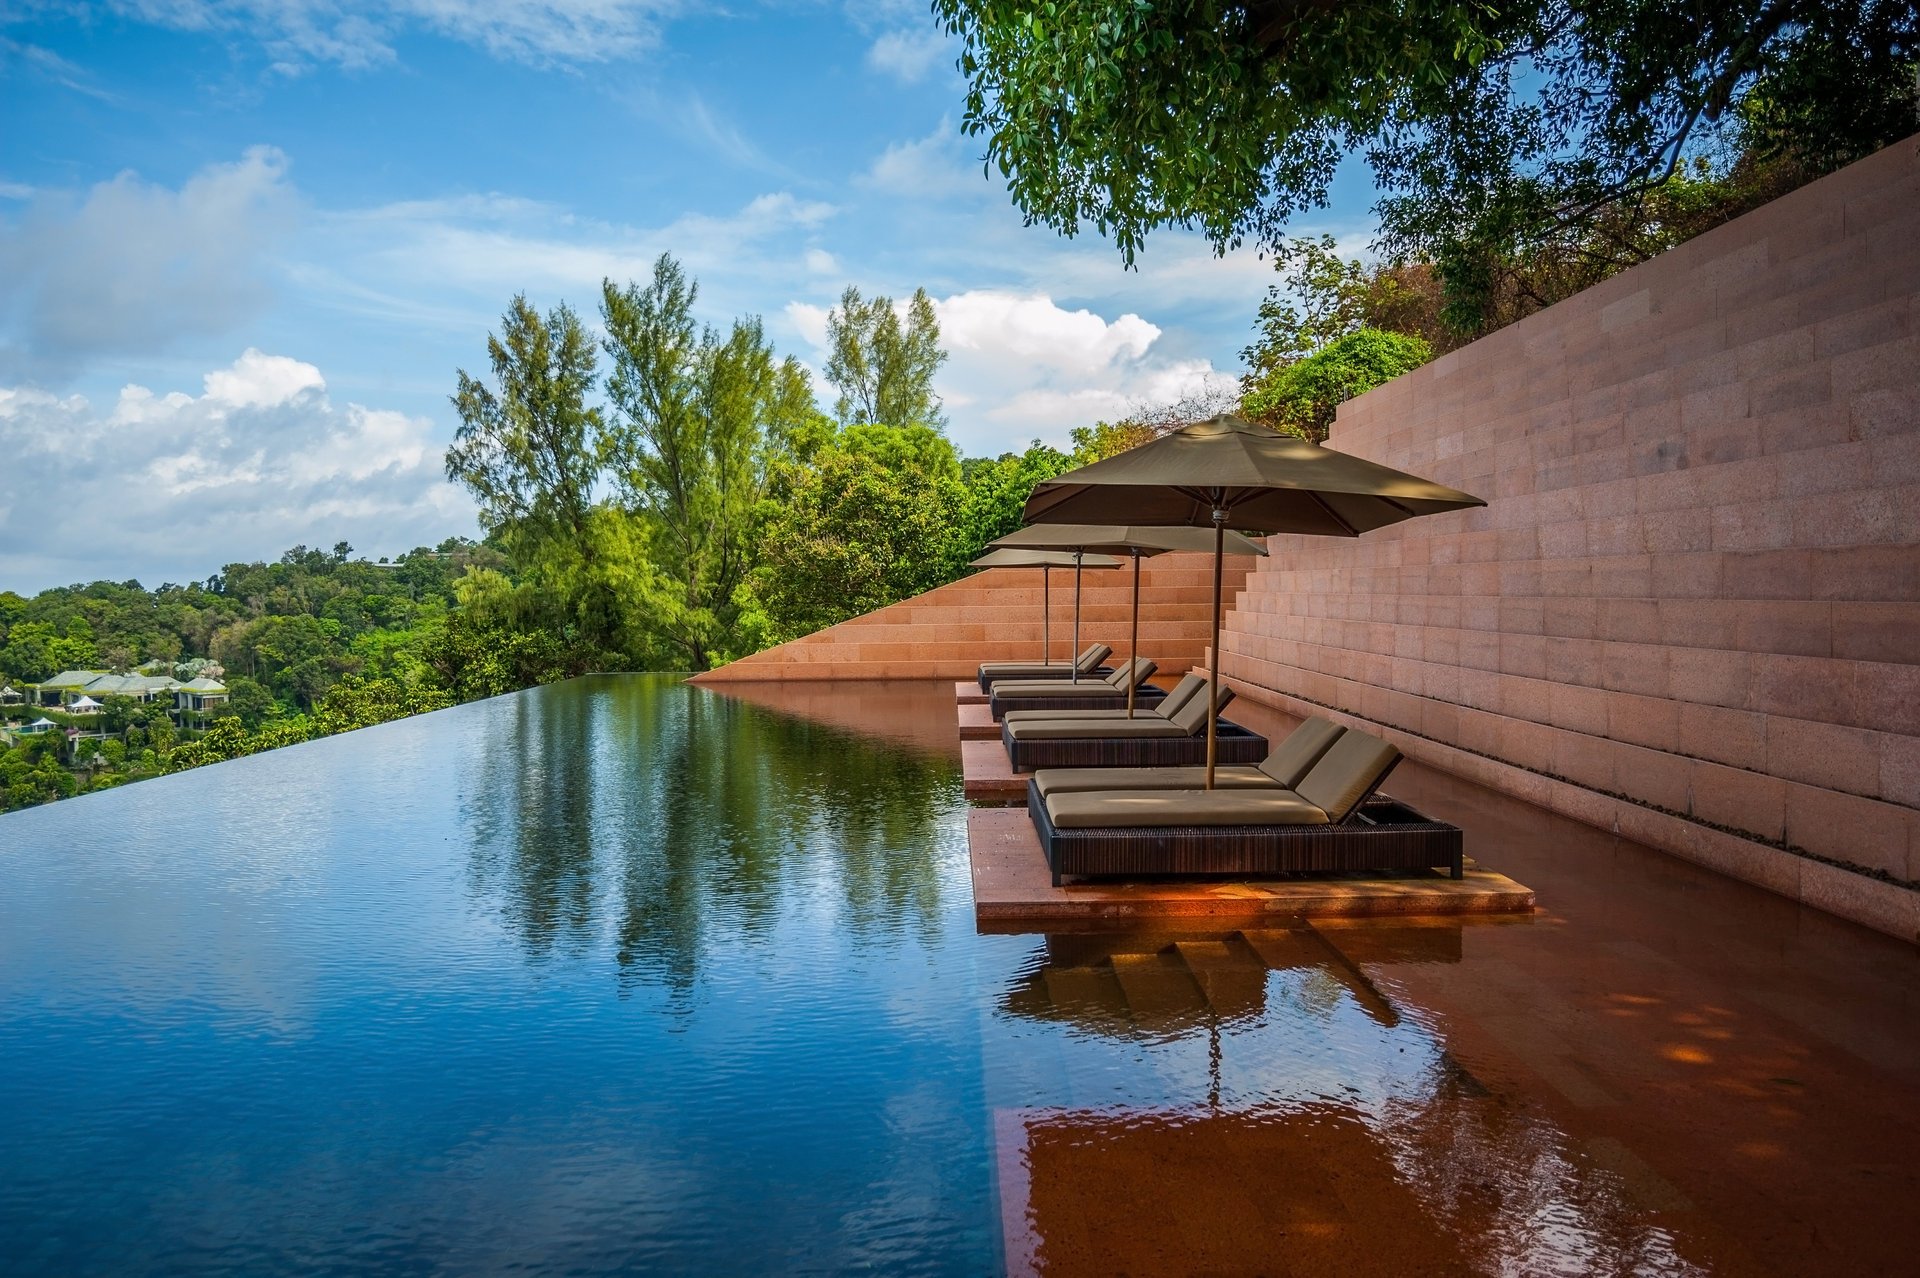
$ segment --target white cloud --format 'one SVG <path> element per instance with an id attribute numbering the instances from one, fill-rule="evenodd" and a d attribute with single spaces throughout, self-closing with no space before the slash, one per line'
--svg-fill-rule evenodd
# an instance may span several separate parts
<path id="1" fill-rule="evenodd" d="M 269 250 L 293 221 L 296 200 L 286 179 L 287 159 L 273 147 L 253 147 L 236 162 L 207 166 L 176 190 L 145 181 L 130 171 L 98 184 L 80 198 L 61 192 L 38 192 L 17 222 L 0 224 L 0 330 L 15 366 L 29 359 L 56 371 L 96 354 L 144 354 L 163 350 L 182 337 L 220 335 L 258 311 L 271 296 L 265 264 Z"/>
<path id="2" fill-rule="evenodd" d="M 681 0 L 389 0 L 380 4 L 367 0 L 118 0 L 114 7 L 138 20 L 177 29 L 244 37 L 257 41 L 278 71 L 295 75 L 316 62 L 363 68 L 394 61 L 394 39 L 412 27 L 483 48 L 496 57 L 539 65 L 602 63 L 632 58 L 658 44 L 661 24 L 681 11 Z"/>
<path id="3" fill-rule="evenodd" d="M 964 452 L 993 455 L 1036 438 L 1062 445 L 1073 428 L 1120 417 L 1137 408 L 1169 404 L 1192 396 L 1232 394 L 1238 384 L 1205 359 L 1165 357 L 1155 350 L 1163 330 L 1132 312 L 1110 321 L 1085 308 L 1067 310 L 1042 293 L 977 288 L 933 301 L 950 358 L 936 384 L 953 421 L 951 432 Z M 790 327 L 823 355 L 829 308 L 795 300 L 783 308 Z"/>
<path id="4" fill-rule="evenodd" d="M 943 120 L 937 128 L 925 137 L 889 144 L 854 184 L 881 196 L 918 201 L 938 201 L 960 196 L 990 197 L 999 194 L 978 162 L 968 156 L 964 141 L 948 121 Z"/>
<path id="5" fill-rule="evenodd" d="M 230 368 L 209 372 L 204 379 L 206 396 L 227 406 L 268 408 L 287 403 L 308 392 L 323 393 L 326 386 L 317 367 L 288 357 L 268 355 L 249 347 Z"/>
<path id="6" fill-rule="evenodd" d="M 802 258 L 807 270 L 816 275 L 837 275 L 841 273 L 840 264 L 833 254 L 818 248 L 808 248 Z"/>
<path id="7" fill-rule="evenodd" d="M 920 30 L 906 29 L 887 32 L 876 39 L 867 52 L 866 60 L 869 67 L 890 76 L 902 84 L 915 84 L 940 60 L 947 47 L 947 38 L 939 30 Z"/>
<path id="8" fill-rule="evenodd" d="M 837 214 L 836 206 L 782 192 L 764 193 L 728 214 L 688 213 L 657 229 L 577 218 L 558 206 L 494 195 L 395 204 L 327 219 L 323 259 L 328 267 L 303 270 L 302 277 L 349 310 L 417 322 L 422 316 L 414 299 L 457 292 L 472 300 L 472 316 L 440 308 L 464 330 L 490 323 L 506 299 L 522 290 L 544 307 L 563 298 L 585 313 L 594 311 L 602 279 L 645 281 L 660 253 L 670 253 L 702 284 L 701 311 L 719 321 L 761 307 L 770 288 L 793 289 L 816 281 L 822 261 L 800 249 L 794 239 L 815 234 Z"/>
<path id="9" fill-rule="evenodd" d="M 23 591 L 109 572 L 155 582 L 201 578 L 236 558 L 273 557 L 295 543 L 328 544 L 345 539 L 376 553 L 391 553 L 475 529 L 472 505 L 442 474 L 442 450 L 430 420 L 353 403 L 334 405 L 319 370 L 306 362 L 249 349 L 229 366 L 206 373 L 200 396 L 127 385 L 104 411 L 77 394 L 61 397 L 30 387 L 0 388 L 0 434 L 8 440 L 9 462 L 0 479 L 0 584 Z"/>

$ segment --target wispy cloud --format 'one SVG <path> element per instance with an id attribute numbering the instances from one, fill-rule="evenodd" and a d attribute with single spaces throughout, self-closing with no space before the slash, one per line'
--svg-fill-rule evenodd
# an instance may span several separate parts
<path id="1" fill-rule="evenodd" d="M 0 484 L 0 582 L 26 590 L 90 577 L 110 563 L 117 578 L 135 574 L 149 581 L 194 579 L 235 558 L 272 557 L 293 543 L 327 544 L 344 539 L 380 552 L 400 550 L 473 530 L 473 510 L 465 495 L 443 479 L 441 445 L 431 422 L 396 411 L 331 401 L 321 371 L 310 363 L 249 348 L 230 364 L 205 373 L 200 394 L 127 385 L 108 406 L 96 407 L 84 395 L 59 396 L 29 387 L 0 387 L 0 430 L 11 443 Z"/>
<path id="2" fill-rule="evenodd" d="M 496 57 L 541 66 L 575 66 L 631 59 L 657 45 L 662 25 L 683 10 L 682 0 L 337 0 L 112 0 L 112 7 L 132 19 L 175 29 L 210 33 L 256 42 L 276 70 L 294 75 L 317 63 L 360 70 L 396 60 L 394 41 L 407 30 L 419 30 L 480 47 Z"/>
<path id="3" fill-rule="evenodd" d="M 0 348 L 15 372 L 56 371 L 98 354 L 144 354 L 163 350 L 183 336 L 219 334 L 258 311 L 271 297 L 267 254 L 295 219 L 299 204 L 287 179 L 288 160 L 275 148 L 255 146 L 234 162 L 210 165 L 175 189 L 151 183 L 128 171 L 83 193 L 37 190 L 18 221 L 0 223 Z"/>
<path id="4" fill-rule="evenodd" d="M 99 85 L 90 73 L 50 49 L 0 36 L 0 72 L 17 70 L 102 102 L 112 103 L 118 101 L 117 96 Z"/>
<path id="5" fill-rule="evenodd" d="M 947 56 L 949 41 L 941 31 L 929 29 L 913 28 L 888 31 L 877 38 L 868 49 L 866 61 L 870 68 L 888 75 L 902 84 L 913 84 L 924 78 L 930 70 L 944 61 L 950 64 L 953 57 Z"/>

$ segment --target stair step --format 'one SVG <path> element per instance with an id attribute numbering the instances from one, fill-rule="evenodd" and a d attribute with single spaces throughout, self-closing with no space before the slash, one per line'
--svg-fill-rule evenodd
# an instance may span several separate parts
<path id="1" fill-rule="evenodd" d="M 1208 1004 L 1223 1016 L 1255 1015 L 1264 1009 L 1267 969 L 1250 947 L 1222 942 L 1176 942 L 1175 949 L 1192 973 Z"/>
<path id="2" fill-rule="evenodd" d="M 1205 996 L 1191 971 L 1174 954 L 1121 954 L 1112 957 L 1112 970 L 1136 1019 L 1144 1024 L 1187 1021 L 1206 1009 Z"/>
<path id="3" fill-rule="evenodd" d="M 1326 938 L 1309 926 L 1297 929 L 1248 930 L 1240 934 L 1268 966 L 1278 970 L 1318 968 L 1332 976 L 1348 989 L 1356 1002 L 1375 1021 L 1389 1028 L 1399 1025 L 1399 1014 L 1359 966 L 1346 957 Z"/>

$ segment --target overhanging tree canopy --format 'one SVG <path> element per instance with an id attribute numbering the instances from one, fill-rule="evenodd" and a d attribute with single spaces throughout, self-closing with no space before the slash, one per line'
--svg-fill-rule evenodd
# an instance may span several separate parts
<path id="1" fill-rule="evenodd" d="M 1366 151 L 1380 187 L 1383 247 L 1438 262 L 1452 283 L 1470 287 L 1478 259 L 1572 227 L 1669 175 L 1710 124 L 1738 113 L 1751 147 L 1791 150 L 1818 173 L 1916 131 L 1913 78 L 1919 20 L 1913 0 L 1530 0 L 1523 4 L 1205 0 L 1095 0 L 1071 6 L 996 0 L 932 0 L 936 16 L 964 42 L 960 66 L 969 81 L 965 120 L 1026 217 L 1071 235 L 1087 224 L 1112 237 L 1130 262 L 1151 229 L 1172 224 L 1200 228 L 1221 250 L 1249 239 L 1273 247 L 1295 213 L 1323 203 L 1337 163 L 1349 151 Z"/>

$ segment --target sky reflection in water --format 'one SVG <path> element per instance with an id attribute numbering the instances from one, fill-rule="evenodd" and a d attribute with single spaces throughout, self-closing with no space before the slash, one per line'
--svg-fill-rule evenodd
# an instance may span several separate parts
<path id="1" fill-rule="evenodd" d="M 1112 1230 L 1124 1228 L 1138 1273 L 1338 1256 L 1452 1272 L 1699 1272 L 1632 1152 L 1567 1138 L 1551 1107 L 1460 1062 L 1418 989 L 1425 973 L 1460 972 L 1480 943 L 1471 928 L 1409 925 L 1141 936 L 978 936 L 973 928 L 950 693 L 943 685 L 858 694 L 803 688 L 722 697 L 658 676 L 608 676 L 537 690 L 0 819 L 0 1250 L 21 1273 L 486 1272 L 992 1272 L 1007 1260 L 1059 1272 L 1110 1272 Z"/>

